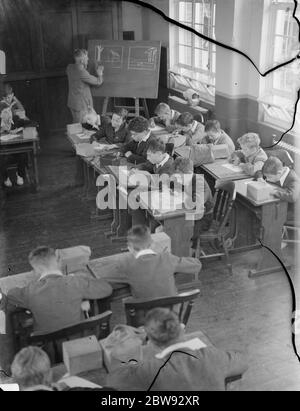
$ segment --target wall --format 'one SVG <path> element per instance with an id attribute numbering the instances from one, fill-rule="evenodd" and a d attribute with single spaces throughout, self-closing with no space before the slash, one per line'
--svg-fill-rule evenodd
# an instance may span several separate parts
<path id="1" fill-rule="evenodd" d="M 134 31 L 135 35 L 135 40 L 143 40 L 142 16 L 142 7 L 136 5 L 125 1 L 123 2 L 122 3 L 122 31 Z"/>

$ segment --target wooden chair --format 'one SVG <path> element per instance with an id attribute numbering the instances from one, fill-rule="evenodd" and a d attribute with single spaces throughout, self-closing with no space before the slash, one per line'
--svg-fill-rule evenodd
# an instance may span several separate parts
<path id="1" fill-rule="evenodd" d="M 199 288 L 191 291 L 183 293 L 173 297 L 163 297 L 152 299 L 140 300 L 131 298 L 123 300 L 125 311 L 126 316 L 127 324 L 134 327 L 138 327 L 144 325 L 145 316 L 149 310 L 160 307 L 165 308 L 169 308 L 177 312 L 179 316 L 180 321 L 186 326 L 188 322 L 192 309 L 195 299 L 199 296 L 200 292 Z"/>
<path id="2" fill-rule="evenodd" d="M 232 213 L 236 197 L 236 191 L 234 182 L 231 181 L 227 182 L 216 182 L 216 191 L 214 197 L 213 220 L 211 227 L 208 231 L 204 232 L 199 235 L 196 252 L 196 257 L 201 260 L 225 256 L 226 258 L 226 264 L 229 270 L 230 274 L 232 274 L 232 266 L 229 259 L 229 250 L 232 246 L 237 236 L 237 228 L 235 214 Z M 209 244 L 214 252 L 210 254 L 206 254 L 201 248 L 203 243 Z"/>
<path id="3" fill-rule="evenodd" d="M 67 326 L 62 329 L 47 333 L 48 332 L 34 332 L 30 334 L 27 341 L 27 345 L 37 345 L 46 350 L 54 364 L 62 361 L 62 342 L 84 337 L 91 334 L 96 335 L 99 340 L 105 338 L 109 335 L 110 329 L 109 325 L 112 312 L 107 310 L 106 312 L 94 317 L 85 320 L 79 323 Z"/>

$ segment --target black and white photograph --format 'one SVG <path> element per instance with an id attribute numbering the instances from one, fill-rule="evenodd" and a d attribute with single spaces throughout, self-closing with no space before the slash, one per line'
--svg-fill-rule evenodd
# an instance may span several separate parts
<path id="1" fill-rule="evenodd" d="M 97 405 L 133 408 L 141 406 L 201 406 L 201 392 L 230 391 L 300 391 L 300 143 L 300 1 L 296 0 L 0 0 L 0 391 L 98 391 Z"/>

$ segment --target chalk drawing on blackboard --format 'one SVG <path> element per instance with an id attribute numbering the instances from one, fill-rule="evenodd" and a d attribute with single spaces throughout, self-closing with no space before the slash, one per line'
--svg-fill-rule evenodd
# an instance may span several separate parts
<path id="1" fill-rule="evenodd" d="M 134 47 L 130 47 L 129 52 L 128 70 L 148 70 L 155 71 L 157 66 L 157 61 L 158 51 L 157 47 L 146 47 L 138 46 Z"/>
<path id="2" fill-rule="evenodd" d="M 96 46 L 95 49 L 95 59 L 97 62 L 110 67 L 111 68 L 119 69 L 122 68 L 123 62 L 124 48 L 119 46 L 108 46 L 103 46 L 103 50 L 101 50 L 101 46 Z"/>

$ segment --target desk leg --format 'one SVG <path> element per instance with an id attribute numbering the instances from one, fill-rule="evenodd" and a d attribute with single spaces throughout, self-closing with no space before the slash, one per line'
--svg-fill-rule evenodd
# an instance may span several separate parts
<path id="1" fill-rule="evenodd" d="M 81 157 L 76 155 L 76 162 L 75 181 L 75 186 L 84 186 L 85 184 L 85 166 L 84 162 Z"/>
<path id="2" fill-rule="evenodd" d="M 163 224 L 164 228 L 164 232 L 171 238 L 171 245 L 172 253 L 177 256 L 182 257 L 187 257 L 190 255 L 191 239 L 193 235 L 194 221 L 185 220 L 185 216 L 179 216 L 177 217 L 171 218 L 164 220 Z"/>
<path id="3" fill-rule="evenodd" d="M 37 143 L 35 143 L 34 146 L 34 163 L 35 175 L 36 185 L 38 189 L 39 183 L 39 174 L 38 170 L 37 155 Z"/>
<path id="4" fill-rule="evenodd" d="M 279 203 L 275 203 L 267 204 L 261 207 L 261 218 L 262 236 L 261 240 L 263 244 L 268 247 L 283 261 L 281 246 L 282 230 L 287 217 L 287 202 L 281 202 Z M 260 256 L 256 270 L 250 270 L 249 277 L 253 278 L 273 273 L 283 270 L 277 259 L 273 256 L 269 250 L 262 248 L 260 252 Z"/>

